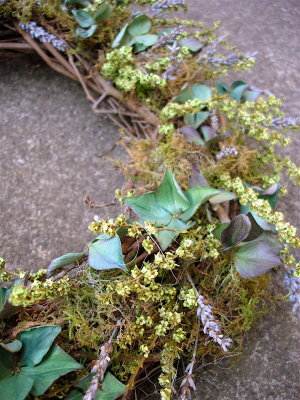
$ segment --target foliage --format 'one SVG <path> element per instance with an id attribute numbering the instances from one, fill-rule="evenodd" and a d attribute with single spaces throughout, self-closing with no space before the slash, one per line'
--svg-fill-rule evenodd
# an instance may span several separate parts
<path id="1" fill-rule="evenodd" d="M 7 398 L 24 399 L 28 394 L 43 399 L 55 398 L 82 399 L 98 376 L 95 365 L 102 365 L 101 387 L 96 388 L 94 398 L 112 400 L 123 393 L 128 399 L 146 364 L 150 375 L 160 366 L 161 399 L 170 399 L 174 390 L 176 359 L 217 358 L 230 351 L 234 353 L 242 343 L 244 333 L 265 310 L 271 268 L 285 265 L 300 270 L 288 247 L 300 247 L 295 228 L 274 207 L 284 191 L 279 182 L 282 170 L 299 184 L 299 171 L 289 158 L 280 158 L 275 148 L 289 145 L 290 139 L 284 135 L 288 130 L 297 128 L 297 120 L 285 118 L 280 108 L 282 102 L 269 93 L 240 80 L 228 85 L 221 80 L 228 70 L 243 71 L 253 66 L 254 56 L 242 54 L 217 35 L 216 30 L 197 22 L 168 18 L 166 13 L 185 6 L 185 1 L 103 0 L 21 1 L 7 0 L 0 9 L 0 20 L 5 28 L 15 24 L 8 34 L 13 44 L 18 40 L 16 30 L 44 56 L 59 71 L 80 81 L 95 110 L 99 107 L 121 127 L 121 143 L 130 156 L 128 162 L 114 161 L 130 182 L 130 189 L 117 190 L 116 194 L 125 212 L 114 219 L 94 220 L 89 227 L 96 236 L 81 252 L 65 254 L 52 260 L 47 270 L 34 273 L 8 273 L 1 258 L 0 314 L 2 334 L 0 388 Z M 188 364 L 181 390 L 180 399 L 193 388 L 193 361 Z M 297 299 L 295 279 L 288 277 L 293 286 L 291 298 Z M 101 364 L 101 351 L 107 344 L 109 351 Z M 87 369 L 63 376 L 68 372 L 81 369 L 83 364 Z M 95 364 L 90 373 L 88 367 L 92 359 Z M 130 208 L 137 216 L 131 219 Z"/>

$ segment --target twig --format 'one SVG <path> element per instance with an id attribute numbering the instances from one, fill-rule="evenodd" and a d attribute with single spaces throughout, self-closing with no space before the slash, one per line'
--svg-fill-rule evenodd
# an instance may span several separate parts
<path id="1" fill-rule="evenodd" d="M 92 107 L 93 111 L 96 112 L 96 109 L 99 104 L 107 97 L 107 93 L 105 92 L 103 93 L 102 93 L 100 97 L 95 101 Z"/>
<path id="2" fill-rule="evenodd" d="M 96 204 L 94 201 L 93 202 L 89 196 L 86 196 L 85 202 L 89 207 L 94 208 L 101 208 L 109 206 L 111 206 L 115 205 L 115 202 L 104 204 Z"/>
<path id="3" fill-rule="evenodd" d="M 85 79 L 83 78 L 75 64 L 74 60 L 72 55 L 68 55 L 69 61 L 74 70 L 77 77 L 80 82 L 85 93 L 87 97 L 87 99 L 93 103 L 96 101 L 90 93 L 85 82 Z"/>
<path id="4" fill-rule="evenodd" d="M 116 326 L 113 330 L 109 340 L 102 346 L 100 350 L 100 354 L 95 363 L 91 371 L 94 375 L 82 400 L 93 400 L 96 398 L 97 392 L 99 385 L 104 379 L 104 375 L 108 367 L 111 357 L 110 357 L 113 350 L 112 341 L 117 334 L 122 321 L 118 320 Z"/>
<path id="5" fill-rule="evenodd" d="M 227 223 L 231 221 L 228 215 L 224 209 L 220 204 L 215 204 L 217 205 L 212 206 L 212 208 L 215 212 L 217 215 L 219 219 L 222 223 Z"/>

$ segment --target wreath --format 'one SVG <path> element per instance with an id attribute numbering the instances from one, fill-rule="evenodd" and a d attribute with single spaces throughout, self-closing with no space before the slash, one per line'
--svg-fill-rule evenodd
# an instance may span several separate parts
<path id="1" fill-rule="evenodd" d="M 136 1 L 130 0 L 0 0 L 0 48 L 14 50 L 31 49 L 56 71 L 80 83 L 95 114 L 106 115 L 119 127 L 122 145 L 129 155 L 129 161 L 115 161 L 127 180 L 125 188 L 116 191 L 115 200 L 120 202 L 123 213 L 116 218 L 94 219 L 88 227 L 96 237 L 82 250 L 63 255 L 51 261 L 47 269 L 34 272 L 12 272 L 5 268 L 5 260 L 1 258 L 0 312 L 2 340 L 0 344 L 0 394 L 10 400 L 37 399 L 97 400 L 130 399 L 142 384 L 159 370 L 160 399 L 169 400 L 177 389 L 179 400 L 189 400 L 196 389 L 193 376 L 196 361 L 205 358 L 215 359 L 226 354 L 236 354 L 242 343 L 244 334 L 270 301 L 269 285 L 272 268 L 282 268 L 295 309 L 299 313 L 300 270 L 289 249 L 300 246 L 295 229 L 275 207 L 277 200 L 287 192 L 279 183 L 282 170 L 299 185 L 300 172 L 288 157 L 282 158 L 276 152 L 276 146 L 288 146 L 291 140 L 284 133 L 298 127 L 297 120 L 283 115 L 280 100 L 270 93 L 239 80 L 228 85 L 221 79 L 231 71 L 248 70 L 253 66 L 255 54 L 243 54 L 217 35 L 218 24 L 211 29 L 198 22 L 175 18 L 173 12 L 186 7 L 185 0 Z M 174 364 L 181 357 L 186 368 L 178 372 Z M 101 207 L 88 198 L 87 203 L 93 208 Z"/>

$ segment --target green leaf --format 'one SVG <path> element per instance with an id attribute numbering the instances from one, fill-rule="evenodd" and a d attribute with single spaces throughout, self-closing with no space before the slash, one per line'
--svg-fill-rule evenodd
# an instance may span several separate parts
<path id="1" fill-rule="evenodd" d="M 222 223 L 218 225 L 212 232 L 215 237 L 220 241 L 221 241 L 221 235 L 225 228 L 227 228 L 229 225 L 229 223 Z"/>
<path id="2" fill-rule="evenodd" d="M 204 138 L 205 142 L 207 142 L 212 139 L 216 137 L 217 135 L 217 134 L 216 130 L 215 130 L 209 126 L 202 126 L 201 128 L 201 132 Z"/>
<path id="3" fill-rule="evenodd" d="M 184 116 L 184 121 L 186 124 L 191 126 L 196 129 L 204 122 L 205 122 L 209 115 L 209 112 L 197 112 L 194 114 L 188 114 Z"/>
<path id="4" fill-rule="evenodd" d="M 125 203 L 129 205 L 139 217 L 141 223 L 148 221 L 152 223 L 156 223 L 159 225 L 168 225 L 172 217 L 170 213 L 159 206 L 157 202 L 154 193 L 156 192 L 150 192 L 138 197 L 129 197 L 125 199 Z"/>
<path id="5" fill-rule="evenodd" d="M 232 84 L 232 86 L 231 97 L 237 101 L 240 101 L 245 91 L 248 87 L 249 85 L 246 83 L 242 81 L 237 81 Z"/>
<path id="6" fill-rule="evenodd" d="M 228 249 L 232 247 L 245 240 L 249 234 L 251 230 L 251 222 L 248 216 L 243 214 L 240 214 L 233 218 L 228 227 L 224 229 L 221 235 L 221 241 L 224 247 Z"/>
<path id="7" fill-rule="evenodd" d="M 184 222 L 179 219 L 175 218 L 173 218 L 168 225 L 167 228 L 175 229 L 179 231 L 178 232 L 168 231 L 159 231 L 155 236 L 159 242 L 160 246 L 162 250 L 166 250 L 171 244 L 176 237 L 181 233 L 179 232 L 185 231 L 188 227 L 188 225 Z"/>
<path id="8" fill-rule="evenodd" d="M 24 279 L 15 279 L 9 288 L 0 288 L 1 298 L 2 305 L 2 307 L 0 303 L 0 319 L 4 319 L 9 317 L 18 311 L 22 307 L 18 306 L 14 306 L 9 302 L 9 298 L 12 291 L 15 286 L 19 286 L 23 285 L 24 281 Z"/>
<path id="9" fill-rule="evenodd" d="M 193 165 L 192 166 L 192 175 L 190 176 L 189 185 L 191 188 L 202 187 L 209 187 L 209 185 L 203 174 Z"/>
<path id="10" fill-rule="evenodd" d="M 78 10 L 74 9 L 73 8 L 72 13 L 74 16 L 79 25 L 83 28 L 87 28 L 94 24 L 94 20 L 93 16 L 89 14 L 90 13 L 84 10 Z"/>
<path id="11" fill-rule="evenodd" d="M 198 40 L 192 37 L 188 37 L 190 38 L 183 38 L 179 40 L 179 45 L 182 47 L 186 47 L 192 52 L 197 52 L 204 47 L 204 44 Z"/>
<path id="12" fill-rule="evenodd" d="M 257 240 L 248 243 L 235 252 L 234 259 L 236 271 L 244 278 L 250 279 L 258 276 L 281 264 L 281 261 L 277 254 L 273 250 L 268 243 L 263 240 Z"/>
<path id="13" fill-rule="evenodd" d="M 182 128 L 181 131 L 187 141 L 187 142 L 202 146 L 204 145 L 204 141 L 203 140 L 200 136 L 199 132 L 194 128 L 190 126 L 186 126 Z"/>
<path id="14" fill-rule="evenodd" d="M 17 375 L 12 375 L 0 380 L 0 398 L 4 400 L 22 400 L 26 398 L 30 391 L 32 387 L 34 382 L 32 378 L 24 376 L 20 374 L 15 374 Z"/>
<path id="15" fill-rule="evenodd" d="M 75 370 L 81 369 L 84 367 L 77 362 L 57 345 L 54 345 L 40 364 L 35 366 L 26 366 L 21 368 L 20 371 L 21 374 L 34 380 L 34 383 L 31 392 L 32 395 L 37 396 L 42 395 L 50 387 L 53 382 L 61 376 Z"/>
<path id="16" fill-rule="evenodd" d="M 220 81 L 216 80 L 215 83 L 217 90 L 217 94 L 223 95 L 228 93 L 229 91 L 229 90 L 228 86 L 224 83 Z"/>
<path id="17" fill-rule="evenodd" d="M 129 23 L 128 28 L 128 32 L 132 37 L 145 34 L 149 32 L 151 28 L 151 22 L 150 18 L 145 15 L 142 14 L 137 16 Z"/>
<path id="18" fill-rule="evenodd" d="M 154 194 L 156 202 L 157 202 L 158 206 L 166 210 L 172 215 L 176 216 L 176 215 L 181 213 L 189 207 L 189 202 L 188 200 L 182 191 L 175 178 L 171 171 L 167 171 L 165 174 L 163 179 L 160 185 Z"/>
<path id="19" fill-rule="evenodd" d="M 246 90 L 243 95 L 242 98 L 243 100 L 248 101 L 256 101 L 260 94 L 260 92 L 258 91 L 250 90 Z"/>
<path id="20" fill-rule="evenodd" d="M 184 193 L 187 198 L 189 201 L 189 208 L 184 211 L 180 216 L 180 218 L 184 221 L 188 221 L 196 212 L 198 208 L 208 200 L 215 195 L 219 193 L 220 192 L 216 189 L 208 187 L 202 187 L 198 188 L 193 188 L 188 190 Z"/>
<path id="21" fill-rule="evenodd" d="M 114 377 L 110 372 L 106 372 L 105 376 L 103 381 L 101 390 L 98 389 L 96 395 L 95 400 L 114 400 L 122 394 L 124 393 L 126 386 Z M 92 375 L 90 374 L 77 383 L 74 387 L 82 390 L 80 391 L 74 389 L 64 400 L 82 400 L 84 395 L 81 393 L 87 391 L 88 385 L 92 378 Z"/>
<path id="22" fill-rule="evenodd" d="M 125 38 L 127 36 L 127 32 L 128 24 L 126 24 L 117 35 L 114 40 L 111 47 L 114 48 L 116 48 L 120 46 L 122 42 Z"/>
<path id="23" fill-rule="evenodd" d="M 0 347 L 0 383 L 2 379 L 11 375 L 11 370 L 13 367 L 13 360 L 12 353 L 9 352 L 2 347 Z M 1 382 L 0 384 L 0 389 L 1 387 Z"/>
<path id="24" fill-rule="evenodd" d="M 49 278 L 56 269 L 64 267 L 74 263 L 77 261 L 81 260 L 85 255 L 85 253 L 69 253 L 62 256 L 56 258 L 52 260 L 47 269 L 47 275 Z"/>
<path id="25" fill-rule="evenodd" d="M 208 148 L 212 148 L 218 143 L 221 141 L 225 140 L 226 138 L 230 137 L 231 133 L 229 131 L 223 134 L 219 134 L 214 137 L 206 142 L 205 145 Z"/>
<path id="26" fill-rule="evenodd" d="M 77 36 L 81 37 L 82 38 L 88 38 L 92 36 L 96 30 L 97 29 L 97 25 L 93 25 L 88 29 L 87 30 L 85 29 L 77 28 L 76 31 Z"/>
<path id="27" fill-rule="evenodd" d="M 143 35 L 139 35 L 134 37 L 135 43 L 140 44 L 144 46 L 145 46 L 145 48 L 152 46 L 157 42 L 158 36 L 154 34 L 147 34 Z"/>
<path id="28" fill-rule="evenodd" d="M 89 246 L 89 251 L 88 262 L 91 267 L 97 270 L 113 269 L 116 268 L 126 270 L 126 265 L 125 267 L 121 246 L 121 242 L 119 236 L 112 237 L 106 234 L 102 234 L 95 239 Z"/>
<path id="29" fill-rule="evenodd" d="M 18 340 L 14 340 L 13 342 L 7 344 L 1 343 L 0 344 L 1 347 L 7 351 L 11 353 L 19 352 L 21 350 L 22 346 L 22 342 Z"/>
<path id="30" fill-rule="evenodd" d="M 197 84 L 198 83 L 190 85 L 189 85 L 178 94 L 174 99 L 176 102 L 180 103 L 184 103 L 188 101 L 189 100 L 195 99 L 199 99 L 204 102 L 205 102 L 211 98 L 212 92 L 211 88 L 205 85 Z"/>
<path id="31" fill-rule="evenodd" d="M 94 16 L 94 20 L 97 22 L 105 21 L 106 20 L 111 16 L 113 9 L 108 3 L 106 3 L 99 9 L 97 11 Z"/>
<path id="32" fill-rule="evenodd" d="M 219 190 L 219 194 L 216 195 L 210 198 L 209 201 L 212 204 L 218 204 L 223 202 L 228 201 L 235 199 L 236 199 L 236 195 L 233 193 L 223 190 Z"/>
<path id="33" fill-rule="evenodd" d="M 19 339 L 22 343 L 23 347 L 20 360 L 20 365 L 34 366 L 40 363 L 49 350 L 55 339 L 61 331 L 61 326 L 51 325 L 53 326 L 43 326 L 31 328 L 24 331 L 20 334 Z"/>

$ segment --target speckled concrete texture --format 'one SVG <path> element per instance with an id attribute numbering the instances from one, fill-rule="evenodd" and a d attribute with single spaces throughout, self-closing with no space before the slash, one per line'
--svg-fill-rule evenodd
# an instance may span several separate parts
<path id="1" fill-rule="evenodd" d="M 78 84 L 59 75 L 43 64 L 39 58 L 24 56 L 9 57 L 2 54 L 0 58 L 0 99 L 1 107 L 0 142 L 0 165 L 1 187 L 0 203 L 1 255 L 7 259 L 7 267 L 14 268 L 36 269 L 46 267 L 52 258 L 70 252 L 81 251 L 92 235 L 86 228 L 96 213 L 104 217 L 115 214 L 120 210 L 107 209 L 93 210 L 86 206 L 84 200 L 88 194 L 96 203 L 110 203 L 114 196 L 114 189 L 122 187 L 123 181 L 121 176 L 105 158 L 105 156 L 118 158 L 123 156 L 122 149 L 114 146 L 119 137 L 118 131 L 108 120 L 99 118 L 91 112 L 91 107 Z"/>
<path id="2" fill-rule="evenodd" d="M 9 266 L 34 268 L 46 266 L 51 258 L 69 251 L 79 251 L 89 238 L 86 228 L 94 213 L 84 205 L 84 197 L 88 194 L 98 202 L 110 202 L 115 189 L 123 184 L 119 174 L 111 170 L 111 165 L 96 155 L 103 154 L 116 157 L 124 155 L 119 147 L 109 152 L 118 138 L 117 129 L 108 122 L 93 115 L 81 89 L 77 84 L 57 75 L 36 59 L 31 63 L 27 57 L 9 60 L 0 55 L 0 94 L 1 104 L 0 153 L 1 187 L 0 208 L 1 254 L 7 257 Z M 256 65 L 250 73 L 234 75 L 234 79 L 241 78 L 259 87 L 271 90 L 275 95 L 285 97 L 284 109 L 291 116 L 299 115 L 300 83 L 300 1 L 295 0 L 189 0 L 190 10 L 185 16 L 211 24 L 216 20 L 222 20 L 220 34 L 227 33 L 229 42 L 246 52 L 259 51 Z M 292 314 L 290 303 L 280 303 L 248 333 L 243 352 L 243 356 L 234 367 L 228 361 L 222 361 L 212 366 L 198 366 L 195 376 L 198 387 L 195 400 L 297 400 L 300 396 L 299 373 L 300 362 L 299 355 L 300 348 L 299 323 Z M 289 184 L 289 195 L 279 204 L 279 209 L 286 212 L 289 220 L 299 228 L 299 210 L 300 202 L 299 189 Z M 295 134 L 291 150 L 281 149 L 282 154 L 288 154 L 299 163 L 299 134 Z M 281 278 L 278 274 L 274 286 L 275 293 L 285 293 L 281 283 Z M 109 214 L 105 209 L 99 212 L 103 217 Z M 118 210 L 109 210 L 110 215 Z M 157 399 L 157 395 L 148 398 Z"/>

